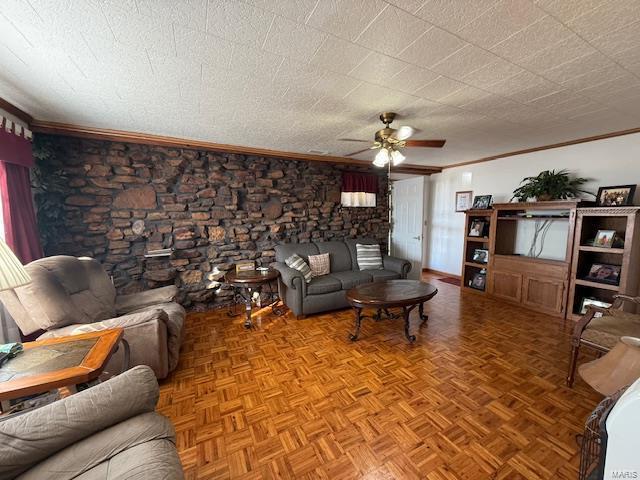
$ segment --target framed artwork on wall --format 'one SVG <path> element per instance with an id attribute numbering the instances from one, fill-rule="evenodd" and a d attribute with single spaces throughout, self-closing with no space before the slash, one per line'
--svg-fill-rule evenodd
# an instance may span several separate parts
<path id="1" fill-rule="evenodd" d="M 455 193 L 455 198 L 456 212 L 464 212 L 470 209 L 472 205 L 473 191 L 460 191 Z"/>

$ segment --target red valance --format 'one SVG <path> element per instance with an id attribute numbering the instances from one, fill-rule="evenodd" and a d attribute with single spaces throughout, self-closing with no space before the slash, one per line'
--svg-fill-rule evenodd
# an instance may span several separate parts
<path id="1" fill-rule="evenodd" d="M 31 141 L 18 133 L 13 131 L 9 132 L 5 130 L 4 122 L 0 122 L 0 161 L 30 168 L 34 166 L 34 161 Z"/>
<path id="2" fill-rule="evenodd" d="M 360 192 L 378 194 L 378 177 L 374 174 L 354 172 L 343 172 L 342 183 L 342 192 Z"/>

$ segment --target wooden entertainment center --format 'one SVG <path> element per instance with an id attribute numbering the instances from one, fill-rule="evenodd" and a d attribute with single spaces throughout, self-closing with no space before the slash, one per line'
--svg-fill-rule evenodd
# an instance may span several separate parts
<path id="1" fill-rule="evenodd" d="M 465 214 L 465 236 L 461 279 L 463 290 L 493 297 L 561 318 L 578 319 L 584 298 L 608 302 L 617 293 L 638 296 L 640 268 L 640 227 L 638 223 L 639 207 L 593 207 L 579 208 L 580 200 L 517 203 L 498 203 L 488 210 L 468 210 Z M 614 285 L 586 280 L 590 268 L 597 262 L 620 266 L 619 285 Z M 625 245 L 614 248 L 594 246 L 593 240 L 598 230 L 615 230 Z"/>

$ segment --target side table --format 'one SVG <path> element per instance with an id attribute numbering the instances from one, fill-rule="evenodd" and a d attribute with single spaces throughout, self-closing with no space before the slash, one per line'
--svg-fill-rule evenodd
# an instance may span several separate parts
<path id="1" fill-rule="evenodd" d="M 4 413 L 10 406 L 10 400 L 42 393 L 62 387 L 69 387 L 72 391 L 83 385 L 96 380 L 102 373 L 108 361 L 121 343 L 124 349 L 124 369 L 128 368 L 129 360 L 129 345 L 123 337 L 123 328 L 114 329 L 24 343 L 22 353 L 4 363 L 0 368 L 0 404 Z"/>
<path id="2" fill-rule="evenodd" d="M 267 292 L 271 303 L 266 306 L 270 306 L 275 314 L 280 315 L 283 313 L 275 306 L 279 300 L 277 289 L 273 289 L 272 283 L 277 280 L 280 274 L 277 270 L 270 268 L 266 270 L 239 271 L 241 272 L 231 271 L 227 272 L 224 278 L 225 283 L 234 287 L 234 302 L 239 303 L 244 303 L 245 307 L 246 316 L 244 324 L 245 328 L 251 328 L 253 324 L 251 318 L 253 306 L 252 299 L 254 292 L 262 293 L 264 287 L 269 287 Z"/>

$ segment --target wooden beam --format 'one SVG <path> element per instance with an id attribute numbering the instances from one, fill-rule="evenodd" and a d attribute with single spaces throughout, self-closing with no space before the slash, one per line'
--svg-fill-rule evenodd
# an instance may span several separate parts
<path id="1" fill-rule="evenodd" d="M 105 129 L 41 121 L 36 120 L 31 123 L 31 129 L 37 133 L 60 135 L 91 139 L 164 146 L 180 148 L 186 148 L 279 158 L 367 167 L 372 167 L 371 162 L 344 157 L 300 153 L 216 143 L 212 142 L 126 131 Z M 392 168 L 394 172 L 421 175 L 428 175 L 441 172 L 443 168 L 437 167 L 407 164 Z"/>
<path id="2" fill-rule="evenodd" d="M 4 99 L 0 97 L 0 109 L 4 110 L 10 114 L 16 117 L 27 124 L 29 127 L 34 120 L 32 116 L 26 112 Z"/>
<path id="3" fill-rule="evenodd" d="M 583 143 L 626 135 L 637 133 L 640 133 L 640 127 L 621 131 L 617 131 L 604 134 L 567 141 L 558 143 L 514 151 L 482 158 L 475 160 L 442 166 L 445 169 L 469 165 L 486 162 L 502 158 L 530 153 Z"/>

